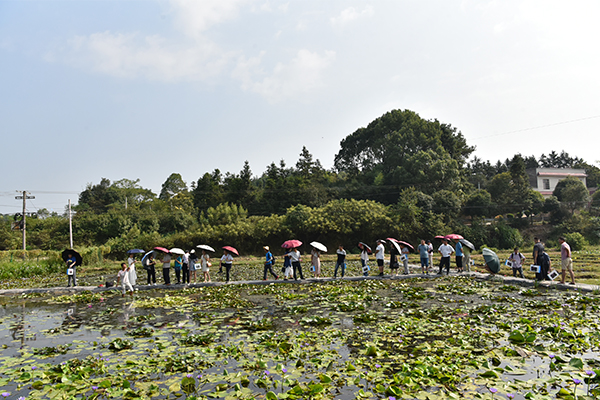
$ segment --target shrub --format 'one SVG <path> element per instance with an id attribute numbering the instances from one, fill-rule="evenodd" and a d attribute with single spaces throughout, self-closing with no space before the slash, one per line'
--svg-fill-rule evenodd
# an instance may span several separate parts
<path id="1" fill-rule="evenodd" d="M 572 232 L 574 233 L 569 233 L 564 235 L 566 242 L 570 245 L 571 249 L 576 251 L 584 249 L 588 244 L 587 240 L 578 232 Z"/>

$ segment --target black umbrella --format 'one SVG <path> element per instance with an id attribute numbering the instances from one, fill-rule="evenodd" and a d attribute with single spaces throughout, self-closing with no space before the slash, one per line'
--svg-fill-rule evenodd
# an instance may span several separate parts
<path id="1" fill-rule="evenodd" d="M 127 254 L 142 254 L 146 252 L 142 249 L 132 249 L 127 251 Z"/>
<path id="2" fill-rule="evenodd" d="M 73 266 L 78 266 L 82 265 L 82 258 L 80 254 L 76 251 L 72 249 L 67 249 L 63 251 L 61 255 L 64 262 L 65 260 L 65 262 L 70 258 L 69 256 L 71 255 L 75 257 L 76 261 L 75 265 Z"/>

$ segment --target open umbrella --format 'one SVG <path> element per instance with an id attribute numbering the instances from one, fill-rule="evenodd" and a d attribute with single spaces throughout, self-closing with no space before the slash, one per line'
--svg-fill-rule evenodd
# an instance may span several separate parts
<path id="1" fill-rule="evenodd" d="M 319 242 L 314 241 L 310 243 L 310 245 L 318 250 L 323 252 L 327 252 L 327 247 Z"/>
<path id="2" fill-rule="evenodd" d="M 167 253 L 167 254 L 171 252 L 167 249 L 163 247 L 154 247 L 154 250 L 161 251 L 159 252 Z"/>
<path id="3" fill-rule="evenodd" d="M 132 249 L 127 251 L 127 254 L 142 254 L 146 252 L 142 249 Z"/>
<path id="4" fill-rule="evenodd" d="M 402 254 L 401 249 L 397 241 L 391 240 L 390 241 L 397 251 L 398 255 Z"/>
<path id="5" fill-rule="evenodd" d="M 386 244 L 386 240 L 380 239 L 378 240 L 377 241 L 383 244 Z"/>
<path id="6" fill-rule="evenodd" d="M 146 264 L 146 260 L 150 255 L 154 253 L 154 250 L 152 250 L 148 252 L 142 257 L 141 262 L 142 266 L 145 266 Z"/>
<path id="7" fill-rule="evenodd" d="M 229 246 L 223 246 L 222 248 L 238 256 L 239 256 L 238 250 L 233 247 Z"/>
<path id="8" fill-rule="evenodd" d="M 404 245 L 408 247 L 412 250 L 414 251 L 414 247 L 410 244 L 404 241 L 398 241 L 398 243 Z"/>
<path id="9" fill-rule="evenodd" d="M 185 255 L 185 251 L 179 248 L 171 248 L 169 252 L 173 254 L 184 255 Z"/>
<path id="10" fill-rule="evenodd" d="M 435 239 L 443 239 L 447 238 L 444 236 L 439 235 L 435 236 Z"/>
<path id="11" fill-rule="evenodd" d="M 196 247 L 203 250 L 214 252 L 215 251 L 211 246 L 205 245 L 199 245 L 197 246 Z"/>
<path id="12" fill-rule="evenodd" d="M 72 249 L 67 249 L 63 251 L 61 255 L 63 260 L 65 262 L 70 258 L 69 255 L 73 255 L 75 257 L 76 261 L 75 265 L 73 266 L 78 266 L 82 265 L 82 258 L 80 254 L 76 251 Z"/>
<path id="13" fill-rule="evenodd" d="M 496 253 L 491 250 L 487 248 L 484 248 L 482 252 L 487 268 L 494 274 L 498 273 L 500 269 L 500 262 L 498 257 Z"/>
<path id="14" fill-rule="evenodd" d="M 469 241 L 465 239 L 459 239 L 459 242 L 463 244 L 465 246 L 474 251 L 475 249 L 474 245 Z"/>
<path id="15" fill-rule="evenodd" d="M 394 238 L 388 237 L 386 240 L 394 242 L 396 242 L 397 244 L 398 240 Z"/>
<path id="16" fill-rule="evenodd" d="M 302 244 L 303 243 L 299 240 L 293 239 L 292 240 L 288 240 L 283 243 L 281 247 L 287 249 L 300 247 Z"/>
<path id="17" fill-rule="evenodd" d="M 362 249 L 366 249 L 369 254 L 372 253 L 372 249 L 366 244 L 363 242 L 359 242 L 358 245 L 359 248 Z"/>
<path id="18" fill-rule="evenodd" d="M 450 234 L 445 236 L 446 239 L 455 240 L 463 239 L 463 237 L 461 235 L 457 234 Z"/>

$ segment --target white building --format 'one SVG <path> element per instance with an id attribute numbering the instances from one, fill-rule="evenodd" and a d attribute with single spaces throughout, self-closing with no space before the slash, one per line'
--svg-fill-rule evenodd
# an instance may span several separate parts
<path id="1" fill-rule="evenodd" d="M 551 196 L 559 181 L 569 176 L 575 177 L 581 180 L 583 184 L 587 187 L 586 180 L 587 175 L 584 169 L 554 168 L 537 168 L 533 169 L 527 169 L 526 171 L 529 177 L 531 187 L 542 194 L 546 198 Z"/>

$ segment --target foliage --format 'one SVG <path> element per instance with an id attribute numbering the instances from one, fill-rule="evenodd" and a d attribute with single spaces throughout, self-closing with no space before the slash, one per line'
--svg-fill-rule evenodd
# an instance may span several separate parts
<path id="1" fill-rule="evenodd" d="M 576 209 L 583 208 L 587 203 L 589 196 L 589 192 L 583 183 L 577 178 L 570 176 L 560 181 L 559 181 L 554 190 L 553 195 L 564 205 L 570 210 L 572 215 Z"/>
<path id="2" fill-rule="evenodd" d="M 570 245 L 571 249 L 571 250 L 576 251 L 582 250 L 589 245 L 587 241 L 581 233 L 577 232 L 571 232 L 573 233 L 568 233 L 564 235 L 565 241 Z"/>

